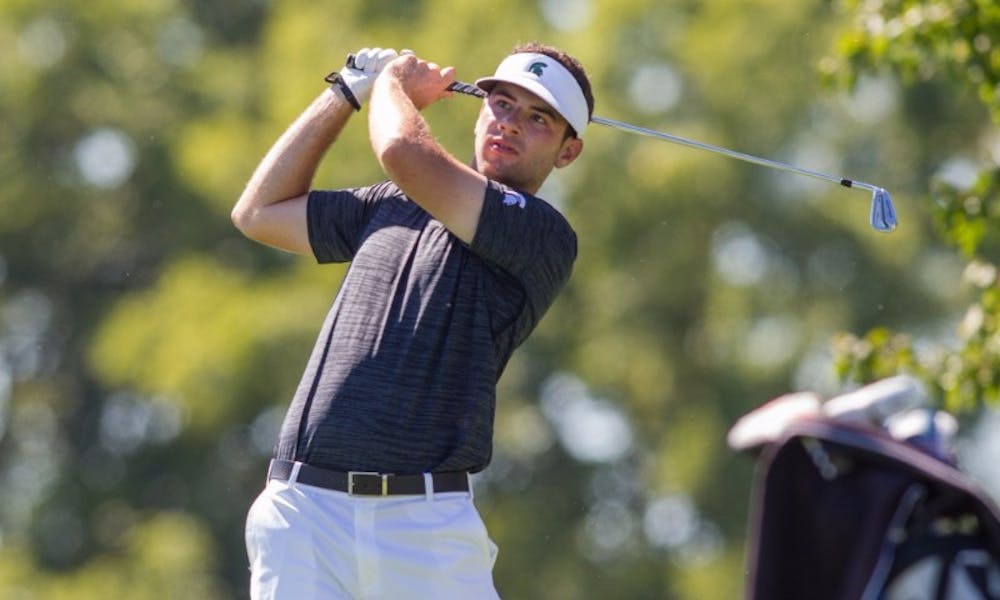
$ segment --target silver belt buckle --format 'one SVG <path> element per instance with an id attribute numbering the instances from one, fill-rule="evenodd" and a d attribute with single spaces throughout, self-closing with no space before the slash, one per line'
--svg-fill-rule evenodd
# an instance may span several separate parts
<path id="1" fill-rule="evenodd" d="M 375 472 L 348 471 L 348 495 L 371 496 L 384 496 L 388 495 L 388 475 Z M 379 492 L 355 493 L 355 476 L 362 477 L 372 477 L 379 478 L 381 483 Z"/>

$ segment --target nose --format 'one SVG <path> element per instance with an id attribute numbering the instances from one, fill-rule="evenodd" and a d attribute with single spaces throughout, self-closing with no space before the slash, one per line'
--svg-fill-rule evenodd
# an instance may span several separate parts
<path id="1" fill-rule="evenodd" d="M 512 133 L 519 133 L 521 128 L 520 123 L 521 118 L 518 111 L 510 111 L 497 116 L 497 124 L 501 131 Z"/>

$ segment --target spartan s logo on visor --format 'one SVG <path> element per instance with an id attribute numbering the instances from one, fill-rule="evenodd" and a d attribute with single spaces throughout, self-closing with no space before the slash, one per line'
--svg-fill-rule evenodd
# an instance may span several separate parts
<path id="1" fill-rule="evenodd" d="M 544 69 L 549 66 L 547 63 L 539 61 L 530 64 L 525 70 L 528 71 L 539 77 L 542 77 Z"/>
<path id="2" fill-rule="evenodd" d="M 510 83 L 521 87 L 536 95 L 566 120 L 578 136 L 581 136 L 589 121 L 589 107 L 580 84 L 570 70 L 556 60 L 544 54 L 531 52 L 522 52 L 509 55 L 501 62 L 493 76 L 476 79 L 476 85 L 488 94 L 498 82 Z"/>

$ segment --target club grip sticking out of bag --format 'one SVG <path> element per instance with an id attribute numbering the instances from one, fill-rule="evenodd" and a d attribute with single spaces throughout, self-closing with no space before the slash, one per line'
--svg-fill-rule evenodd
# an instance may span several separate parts
<path id="1" fill-rule="evenodd" d="M 927 393 L 921 382 L 912 376 L 904 375 L 896 375 L 867 385 L 851 392 L 830 399 L 822 406 L 822 412 L 826 415 L 841 421 L 851 421 L 880 426 L 890 417 L 910 409 L 925 405 L 927 401 Z"/>

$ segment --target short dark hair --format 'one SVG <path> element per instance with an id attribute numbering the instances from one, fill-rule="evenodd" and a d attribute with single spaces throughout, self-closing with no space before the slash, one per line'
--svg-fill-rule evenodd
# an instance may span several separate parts
<path id="1" fill-rule="evenodd" d="M 574 57 L 552 46 L 536 42 L 530 42 L 516 45 L 510 54 L 525 53 L 535 53 L 545 55 L 557 61 L 571 73 L 580 87 L 588 106 L 588 118 L 593 117 L 594 107 L 594 99 L 589 78 L 582 64 Z M 577 133 L 570 124 L 569 131 L 574 138 Z"/>

